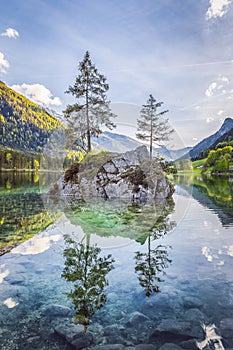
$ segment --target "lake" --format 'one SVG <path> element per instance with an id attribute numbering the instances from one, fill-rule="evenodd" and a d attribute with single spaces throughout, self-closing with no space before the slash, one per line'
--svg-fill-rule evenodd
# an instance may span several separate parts
<path id="1" fill-rule="evenodd" d="M 176 190 L 172 200 L 165 200 L 158 203 L 131 203 L 121 200 L 91 200 L 87 202 L 66 198 L 50 197 L 44 193 L 56 175 L 21 174 L 1 173 L 0 178 L 0 247 L 4 249 L 10 245 L 14 248 L 0 257 L 0 336 L 1 350 L 93 349 L 100 350 L 126 349 L 130 350 L 231 349 L 233 342 L 233 179 L 221 177 L 175 176 Z"/>

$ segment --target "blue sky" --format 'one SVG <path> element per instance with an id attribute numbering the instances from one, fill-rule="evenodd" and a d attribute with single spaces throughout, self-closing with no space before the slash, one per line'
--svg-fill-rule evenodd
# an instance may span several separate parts
<path id="1" fill-rule="evenodd" d="M 27 0 L 23 1 L 13 0 L 1 0 L 0 21 L 0 80 L 37 102 L 56 110 L 63 110 L 67 104 L 73 102 L 70 96 L 64 93 L 68 86 L 74 84 L 78 63 L 82 60 L 86 50 L 90 51 L 91 57 L 99 71 L 105 75 L 110 86 L 108 96 L 112 103 L 113 110 L 118 113 L 116 132 L 126 132 L 132 135 L 136 127 L 136 121 L 141 105 L 145 103 L 150 93 L 158 100 L 164 102 L 164 108 L 169 110 L 168 116 L 170 124 L 175 128 L 184 145 L 194 145 L 203 138 L 216 131 L 227 116 L 232 116 L 233 88 L 233 0 L 81 0 Z"/>

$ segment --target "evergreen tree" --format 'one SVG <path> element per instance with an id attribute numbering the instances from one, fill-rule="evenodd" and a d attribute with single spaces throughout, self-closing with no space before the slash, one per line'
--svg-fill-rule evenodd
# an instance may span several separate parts
<path id="1" fill-rule="evenodd" d="M 76 134 L 76 138 L 78 138 L 78 145 L 89 152 L 91 151 L 91 136 L 97 136 L 102 132 L 101 127 L 105 126 L 110 129 L 114 128 L 115 126 L 111 119 L 116 116 L 111 112 L 110 105 L 110 101 L 107 100 L 106 93 L 110 87 L 106 82 L 105 76 L 100 74 L 95 66 L 91 61 L 89 52 L 87 51 L 82 62 L 79 63 L 79 73 L 76 78 L 74 85 L 69 87 L 66 93 L 72 94 L 78 101 L 72 105 L 68 105 L 65 111 L 65 116 L 69 123 L 71 128 Z"/>
<path id="2" fill-rule="evenodd" d="M 149 141 L 150 147 L 150 158 L 152 158 L 152 147 L 154 142 L 158 144 L 162 141 L 168 141 L 170 135 L 174 130 L 170 128 L 168 123 L 168 119 L 163 119 L 160 117 L 169 111 L 167 110 L 157 113 L 157 109 L 164 103 L 162 102 L 157 102 L 151 94 L 150 95 L 146 105 L 143 105 L 140 114 L 142 118 L 137 120 L 138 127 L 136 136 L 141 140 L 145 141 Z"/>

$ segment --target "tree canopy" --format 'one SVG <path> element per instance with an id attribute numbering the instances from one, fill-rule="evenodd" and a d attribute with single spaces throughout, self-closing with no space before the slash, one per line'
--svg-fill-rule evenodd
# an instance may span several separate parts
<path id="1" fill-rule="evenodd" d="M 69 87 L 66 93 L 72 94 L 77 99 L 76 103 L 67 106 L 64 112 L 65 116 L 69 123 L 71 129 L 75 132 L 75 136 L 78 141 L 78 145 L 87 152 L 91 152 L 91 136 L 97 136 L 102 133 L 102 127 L 104 126 L 110 129 L 116 127 L 112 120 L 115 116 L 111 111 L 110 106 L 110 102 L 107 98 L 106 93 L 109 89 L 109 86 L 106 81 L 106 77 L 98 72 L 97 69 L 91 60 L 88 50 L 85 54 L 84 59 L 79 64 L 79 73 L 76 77 L 74 85 Z"/>
<path id="2" fill-rule="evenodd" d="M 142 106 L 141 113 L 140 111 L 141 118 L 137 120 L 138 127 L 136 136 L 141 140 L 145 141 L 149 141 L 150 147 L 150 156 L 152 159 L 152 152 L 153 142 L 158 144 L 162 141 L 168 141 L 170 135 L 174 130 L 170 128 L 168 123 L 168 119 L 163 119 L 162 116 L 169 111 L 165 110 L 161 112 L 157 112 L 157 109 L 162 106 L 163 102 L 157 102 L 155 98 L 150 94 L 146 104 Z"/>

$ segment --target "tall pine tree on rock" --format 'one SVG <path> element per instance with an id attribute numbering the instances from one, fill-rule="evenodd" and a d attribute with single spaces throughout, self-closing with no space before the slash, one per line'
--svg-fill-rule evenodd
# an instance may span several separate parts
<path id="1" fill-rule="evenodd" d="M 80 147 L 89 153 L 91 150 L 91 136 L 97 136 L 102 133 L 101 128 L 104 126 L 112 130 L 115 126 L 112 120 L 115 116 L 111 111 L 110 106 L 110 101 L 107 100 L 106 93 L 109 89 L 109 86 L 106 82 L 106 77 L 98 72 L 97 68 L 95 66 L 91 61 L 89 52 L 87 51 L 83 60 L 79 64 L 79 73 L 76 78 L 74 85 L 69 87 L 66 93 L 72 94 L 77 99 L 76 103 L 67 106 L 64 112 L 67 120 L 72 131 L 75 132 Z"/>
<path id="2" fill-rule="evenodd" d="M 168 123 L 168 119 L 160 118 L 169 111 L 167 110 L 161 112 L 157 112 L 157 110 L 164 102 L 157 102 L 154 97 L 150 94 L 146 104 L 142 106 L 142 108 L 140 112 L 141 118 L 137 120 L 138 127 L 136 137 L 141 140 L 145 141 L 149 141 L 150 149 L 150 158 L 152 158 L 153 142 L 158 144 L 162 141 L 168 141 L 170 134 L 174 132 L 170 127 Z"/>

